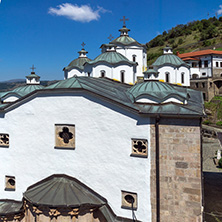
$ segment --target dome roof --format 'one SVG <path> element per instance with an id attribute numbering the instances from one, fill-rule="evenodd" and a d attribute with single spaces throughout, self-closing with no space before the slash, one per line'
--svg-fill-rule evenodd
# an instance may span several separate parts
<path id="1" fill-rule="evenodd" d="M 31 186 L 27 190 L 23 195 L 25 199 L 34 204 L 56 207 L 61 206 L 79 207 L 82 205 L 89 205 L 92 207 L 105 205 L 107 201 L 95 192 L 85 185 L 76 179 L 65 175 L 53 175 Z"/>
<path id="2" fill-rule="evenodd" d="M 181 100 L 181 101 L 187 98 L 188 98 L 188 94 L 186 88 L 184 88 L 180 87 L 180 89 L 175 87 L 174 86 L 163 82 L 155 81 L 150 80 L 142 83 L 137 84 L 131 87 L 128 91 L 134 98 L 136 100 L 141 96 L 146 95 L 150 97 L 150 98 L 154 98 L 158 101 L 161 102 L 167 99 L 168 98 L 175 98 Z"/>
<path id="3" fill-rule="evenodd" d="M 127 36 L 121 36 L 115 39 L 110 43 L 114 44 L 118 44 L 119 42 L 119 44 L 128 45 L 135 43 L 140 45 L 136 40 L 131 37 Z"/>
<path id="4" fill-rule="evenodd" d="M 153 66 L 162 66 L 167 64 L 175 66 L 178 66 L 176 67 L 183 65 L 188 66 L 190 66 L 181 59 L 177 56 L 173 54 L 166 54 L 162 55 L 159 57 L 157 59 L 152 65 Z"/>
<path id="5" fill-rule="evenodd" d="M 76 59 L 71 62 L 68 66 L 63 69 L 64 70 L 69 70 L 73 68 L 77 68 L 81 70 L 85 69 L 84 68 L 83 64 L 92 60 L 87 57 L 80 57 Z"/>
<path id="6" fill-rule="evenodd" d="M 115 51 L 108 51 L 110 52 L 106 52 L 101 54 L 93 60 L 86 63 L 90 64 L 94 64 L 100 62 L 106 62 L 110 64 L 116 64 L 121 62 L 125 62 L 129 64 L 133 64 L 133 65 L 137 63 L 135 62 L 129 61 L 126 57 L 119 53 Z"/>

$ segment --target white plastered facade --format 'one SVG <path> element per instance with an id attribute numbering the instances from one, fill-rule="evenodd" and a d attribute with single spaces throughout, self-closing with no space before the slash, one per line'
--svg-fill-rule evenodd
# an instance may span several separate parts
<path id="1" fill-rule="evenodd" d="M 150 119 L 140 117 L 124 109 L 90 94 L 80 93 L 71 93 L 63 92 L 60 94 L 44 94 L 34 95 L 24 103 L 0 116 L 1 133 L 8 133 L 10 144 L 8 148 L 0 147 L 0 193 L 1 199 L 11 199 L 22 200 L 22 193 L 26 191 L 27 187 L 53 174 L 66 174 L 79 180 L 108 200 L 108 203 L 116 215 L 124 217 L 131 218 L 132 214 L 131 210 L 121 209 L 121 190 L 138 193 L 138 208 L 135 212 L 138 220 L 151 222 L 150 183 Z M 55 124 L 75 124 L 75 132 L 76 146 L 75 150 L 55 149 Z M 148 158 L 131 157 L 131 138 L 145 139 L 148 140 Z M 4 191 L 5 186 L 4 181 L 6 175 L 15 176 L 16 184 L 16 191 Z"/>
<path id="2" fill-rule="evenodd" d="M 134 61 L 133 58 L 135 55 L 135 62 L 139 63 L 138 64 L 136 70 L 136 77 L 143 77 L 143 72 L 146 71 L 147 67 L 147 54 L 145 48 L 141 46 L 136 45 L 138 44 L 134 44 L 127 46 L 122 45 L 118 44 L 116 50 L 117 52 L 122 54 L 123 55 L 131 61 Z"/>
<path id="3" fill-rule="evenodd" d="M 100 62 L 92 65 L 88 64 L 85 65 L 85 76 L 91 75 L 89 76 L 94 77 L 102 77 L 102 73 L 104 73 L 104 77 L 105 77 L 116 80 L 121 82 L 121 74 L 123 71 L 124 79 L 124 83 L 133 84 L 134 84 L 136 80 L 135 75 L 135 71 L 136 67 L 133 65 L 126 63 L 126 61 L 124 65 L 124 62 L 114 65 L 104 62 Z"/>

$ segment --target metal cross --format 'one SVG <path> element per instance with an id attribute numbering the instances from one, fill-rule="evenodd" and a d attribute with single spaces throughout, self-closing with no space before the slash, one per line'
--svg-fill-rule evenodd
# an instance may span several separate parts
<path id="1" fill-rule="evenodd" d="M 112 41 L 114 37 L 110 34 L 111 35 L 107 38 L 111 41 L 110 42 Z"/>
<path id="2" fill-rule="evenodd" d="M 84 48 L 84 47 L 86 44 L 84 42 L 81 44 L 83 48 Z"/>
<path id="3" fill-rule="evenodd" d="M 124 16 L 122 17 L 124 18 L 119 20 L 122 21 L 123 21 L 123 26 L 126 26 L 126 23 L 125 22 L 130 20 Z"/>
<path id="4" fill-rule="evenodd" d="M 33 64 L 32 67 L 29 69 L 32 69 L 33 73 L 35 68 L 36 69 L 36 67 L 34 67 L 34 66 Z"/>

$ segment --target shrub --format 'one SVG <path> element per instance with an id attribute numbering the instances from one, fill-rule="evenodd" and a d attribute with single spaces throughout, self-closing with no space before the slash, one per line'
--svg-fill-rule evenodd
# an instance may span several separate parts
<path id="1" fill-rule="evenodd" d="M 178 41 L 179 46 L 180 45 L 183 44 L 183 39 L 181 37 Z"/>
<path id="2" fill-rule="evenodd" d="M 218 126 L 222 126 L 222 121 L 219 121 L 215 124 Z"/>
<path id="3" fill-rule="evenodd" d="M 219 167 L 222 168 L 222 158 L 220 158 L 218 162 Z"/>
<path id="4" fill-rule="evenodd" d="M 203 124 L 208 125 L 213 123 L 209 120 L 206 120 L 202 122 Z"/>

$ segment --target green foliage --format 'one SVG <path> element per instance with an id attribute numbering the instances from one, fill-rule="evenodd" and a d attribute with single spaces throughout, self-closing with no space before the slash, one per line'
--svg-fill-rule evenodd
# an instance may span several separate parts
<path id="1" fill-rule="evenodd" d="M 183 39 L 182 40 L 186 37 L 193 35 L 193 39 L 196 40 L 201 39 L 199 40 L 204 41 L 203 46 L 205 47 L 216 43 L 216 39 L 210 42 L 204 40 L 208 40 L 216 37 L 220 35 L 222 39 L 222 15 L 218 20 L 215 16 L 213 17 L 208 19 L 204 19 L 200 21 L 199 20 L 195 21 L 188 22 L 187 24 L 181 24 L 174 27 L 167 31 L 164 31 L 161 36 L 160 34 L 148 43 L 146 44 L 151 48 L 166 45 L 166 41 L 167 42 L 171 45 L 175 44 L 175 38 L 176 40 L 178 45 L 179 45 L 183 44 L 181 40 L 179 39 Z M 201 46 L 201 43 L 198 45 Z"/>
<path id="2" fill-rule="evenodd" d="M 220 158 L 218 162 L 219 167 L 222 168 L 222 158 Z"/>
<path id="3" fill-rule="evenodd" d="M 206 120 L 201 123 L 204 123 L 202 124 L 209 125 L 213 123 L 209 120 Z"/>
<path id="4" fill-rule="evenodd" d="M 210 40 L 204 40 L 203 45 L 205 47 L 210 46 L 212 44 Z"/>
<path id="5" fill-rule="evenodd" d="M 178 41 L 179 46 L 180 45 L 184 43 L 182 42 L 184 42 L 182 38 L 181 37 Z"/>
<path id="6" fill-rule="evenodd" d="M 222 126 L 222 121 L 219 121 L 215 124 L 218 126 Z"/>

